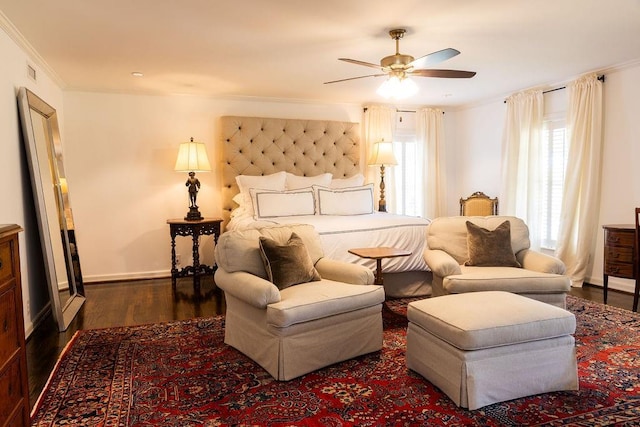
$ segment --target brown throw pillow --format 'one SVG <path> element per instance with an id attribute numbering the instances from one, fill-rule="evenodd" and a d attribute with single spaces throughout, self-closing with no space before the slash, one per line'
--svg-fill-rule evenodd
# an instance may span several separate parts
<path id="1" fill-rule="evenodd" d="M 510 222 L 506 220 L 492 231 L 476 225 L 469 221 L 466 221 L 467 231 L 467 241 L 468 253 L 469 259 L 463 264 L 469 266 L 492 266 L 521 267 L 514 254 L 511 243 L 510 228 Z"/>
<path id="2" fill-rule="evenodd" d="M 296 233 L 292 233 L 288 242 L 284 245 L 280 245 L 274 240 L 261 236 L 259 244 L 262 258 L 269 280 L 273 283 L 281 290 L 296 284 L 322 280 L 315 268 L 308 252 L 302 240 Z"/>

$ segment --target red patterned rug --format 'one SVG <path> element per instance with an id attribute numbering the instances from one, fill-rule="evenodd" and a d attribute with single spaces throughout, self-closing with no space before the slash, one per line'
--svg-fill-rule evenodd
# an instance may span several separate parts
<path id="1" fill-rule="evenodd" d="M 337 364 L 288 382 L 276 382 L 265 371 L 239 352 L 223 344 L 224 318 L 218 317 L 134 327 L 79 331 L 63 354 L 33 412 L 32 426 L 76 425 L 81 426 L 210 426 L 237 425 L 378 426 L 385 425 L 472 426 L 603 426 L 607 425 L 640 426 L 640 314 L 568 296 L 568 307 L 577 317 L 576 341 L 579 365 L 580 390 L 576 392 L 558 392 L 518 399 L 470 411 L 459 408 L 434 386 L 405 367 L 406 299 L 389 301 L 384 311 L 384 346 L 382 351 Z"/>

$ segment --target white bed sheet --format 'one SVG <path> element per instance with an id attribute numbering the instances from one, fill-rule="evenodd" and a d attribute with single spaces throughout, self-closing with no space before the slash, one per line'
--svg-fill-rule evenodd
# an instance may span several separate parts
<path id="1" fill-rule="evenodd" d="M 411 271 L 430 271 L 422 256 L 426 241 L 426 228 L 430 221 L 424 218 L 398 215 L 377 212 L 369 215 L 335 216 L 325 215 L 290 216 L 257 220 L 248 215 L 233 215 L 227 229 L 239 229 L 256 228 L 278 224 L 312 224 L 318 232 L 322 241 L 325 256 L 329 258 L 364 265 L 375 270 L 376 261 L 369 259 L 363 259 L 348 252 L 351 248 L 380 247 L 394 247 L 404 249 L 412 252 L 411 256 L 386 259 L 382 261 L 382 265 L 384 273 L 393 273 Z"/>

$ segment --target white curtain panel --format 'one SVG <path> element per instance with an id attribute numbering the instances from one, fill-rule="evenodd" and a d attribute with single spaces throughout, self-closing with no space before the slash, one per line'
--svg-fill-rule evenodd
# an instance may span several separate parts
<path id="1" fill-rule="evenodd" d="M 422 108 L 417 111 L 417 117 L 416 126 L 419 157 L 421 161 L 421 168 L 422 176 L 420 180 L 422 184 L 421 213 L 424 218 L 434 218 L 447 215 L 445 178 L 446 174 L 445 166 L 446 162 L 444 134 L 443 110 L 435 108 Z"/>
<path id="2" fill-rule="evenodd" d="M 568 161 L 566 171 L 557 250 L 556 255 L 567 265 L 567 273 L 571 278 L 573 286 L 582 286 L 586 275 L 587 268 L 594 255 L 598 227 L 598 218 L 601 182 L 602 132 L 602 83 L 595 74 L 589 74 L 567 85 L 569 100 L 567 122 L 569 145 Z"/>
<path id="3" fill-rule="evenodd" d="M 365 182 L 375 184 L 375 199 L 376 211 L 380 194 L 379 188 L 380 180 L 380 166 L 367 166 L 371 156 L 373 144 L 382 141 L 393 141 L 393 137 L 395 132 L 395 125 L 396 109 L 391 107 L 379 105 L 372 105 L 365 108 L 364 117 L 364 138 Z M 385 196 L 387 207 L 387 211 L 392 213 L 396 212 L 396 206 L 394 192 L 389 190 L 394 189 L 393 174 L 391 170 L 394 166 L 388 167 L 385 166 Z"/>
<path id="4" fill-rule="evenodd" d="M 539 184 L 539 152 L 541 144 L 541 136 L 543 124 L 543 95 L 541 90 L 530 90 L 512 95 L 506 100 L 507 110 L 503 141 L 503 172 L 502 187 L 500 195 L 500 215 L 511 215 L 521 218 L 528 226 L 530 231 L 531 249 L 540 249 L 538 210 L 541 191 Z"/>

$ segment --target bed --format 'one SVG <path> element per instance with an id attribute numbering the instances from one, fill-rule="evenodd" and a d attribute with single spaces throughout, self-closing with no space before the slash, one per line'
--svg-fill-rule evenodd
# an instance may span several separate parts
<path id="1" fill-rule="evenodd" d="M 429 295 L 431 291 L 431 274 L 422 256 L 426 238 L 428 219 L 375 212 L 373 184 L 365 184 L 361 169 L 361 146 L 359 142 L 359 123 L 331 121 L 226 116 L 221 118 L 222 141 L 220 157 L 222 164 L 223 197 L 225 229 L 244 229 L 279 224 L 305 223 L 314 225 L 320 234 L 325 255 L 331 258 L 364 265 L 374 269 L 375 261 L 358 257 L 347 252 L 350 248 L 389 246 L 411 250 L 412 256 L 383 260 L 385 294 L 392 297 Z"/>

